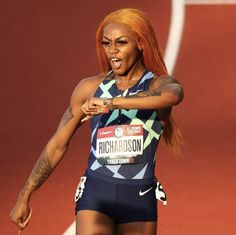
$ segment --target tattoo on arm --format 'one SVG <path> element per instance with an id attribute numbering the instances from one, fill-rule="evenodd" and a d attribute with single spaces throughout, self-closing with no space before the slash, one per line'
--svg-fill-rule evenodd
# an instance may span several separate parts
<path id="1" fill-rule="evenodd" d="M 32 172 L 31 177 L 31 184 L 33 181 L 33 186 L 34 190 L 38 189 L 46 180 L 48 178 L 52 171 L 53 170 L 48 156 L 48 151 L 46 147 L 45 149 L 40 157 L 37 162 Z M 65 126 L 70 120 L 74 118 L 71 107 L 69 107 L 64 114 L 61 121 L 61 125 Z"/>
<path id="2" fill-rule="evenodd" d="M 69 107 L 64 114 L 61 121 L 62 125 L 65 126 L 70 120 L 74 118 L 74 114 L 72 113 L 72 109 L 73 108 Z"/>
<path id="3" fill-rule="evenodd" d="M 179 96 L 182 90 L 182 89 L 179 83 L 175 82 L 176 83 L 169 83 L 163 84 L 160 86 L 154 89 L 146 91 L 136 93 L 136 94 L 125 97 L 126 98 L 139 98 L 153 96 L 161 96 L 162 93 L 166 92 L 170 92 Z"/>
<path id="4" fill-rule="evenodd" d="M 46 147 L 42 153 L 40 157 L 34 167 L 30 176 L 29 180 L 27 181 L 25 186 L 21 193 L 22 196 L 26 195 L 27 192 L 29 188 L 33 188 L 33 191 L 38 189 L 46 180 L 49 176 L 53 170 L 54 166 L 53 168 L 52 165 L 49 159 L 47 147 Z M 71 107 L 69 107 L 64 114 L 60 123 L 61 126 L 65 126 L 70 120 L 74 118 L 74 113 L 73 115 Z"/>
<path id="5" fill-rule="evenodd" d="M 136 93 L 136 94 L 125 97 L 126 98 L 141 98 L 151 96 L 160 96 L 161 94 L 161 93 L 160 89 L 155 89 L 153 90 L 141 92 Z"/>
<path id="6" fill-rule="evenodd" d="M 33 183 L 33 186 L 35 190 L 39 188 L 45 181 L 51 173 L 52 171 L 51 163 L 50 162 L 48 156 L 47 147 L 43 152 L 41 156 L 37 162 L 32 172 L 31 178 Z"/>

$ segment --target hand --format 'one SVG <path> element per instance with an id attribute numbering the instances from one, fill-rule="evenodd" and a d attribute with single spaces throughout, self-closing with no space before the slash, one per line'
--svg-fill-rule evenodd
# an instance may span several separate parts
<path id="1" fill-rule="evenodd" d="M 16 225 L 19 230 L 19 232 L 25 228 L 27 226 L 32 214 L 32 209 L 25 203 L 18 200 L 15 206 L 11 212 L 10 214 L 10 218 L 12 222 Z"/>
<path id="2" fill-rule="evenodd" d="M 80 121 L 83 122 L 87 120 L 93 116 L 95 116 L 100 114 L 107 113 L 109 112 L 109 108 L 105 105 L 104 104 L 104 100 L 101 98 L 91 97 L 93 98 L 88 99 L 82 106 L 81 108 L 82 110 L 86 115 L 87 116 Z"/>

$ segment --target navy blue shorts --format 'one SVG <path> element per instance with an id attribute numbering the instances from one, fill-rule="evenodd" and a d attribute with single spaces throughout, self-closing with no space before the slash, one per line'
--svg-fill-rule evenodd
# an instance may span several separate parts
<path id="1" fill-rule="evenodd" d="M 111 180 L 102 178 L 96 177 L 90 174 L 85 175 L 87 176 L 82 177 L 75 194 L 76 208 L 76 213 L 81 210 L 92 210 L 100 212 L 107 215 L 113 219 L 116 224 L 128 223 L 129 222 L 153 221 L 157 221 L 157 201 L 156 197 L 155 192 L 157 185 L 155 178 L 146 180 L 132 180 L 116 179 L 112 178 Z"/>

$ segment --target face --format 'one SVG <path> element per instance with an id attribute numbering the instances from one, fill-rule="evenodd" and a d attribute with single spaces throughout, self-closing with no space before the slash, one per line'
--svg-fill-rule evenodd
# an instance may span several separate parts
<path id="1" fill-rule="evenodd" d="M 120 23 L 110 23 L 104 28 L 103 33 L 102 44 L 106 55 L 109 61 L 111 67 L 114 73 L 118 75 L 123 76 L 128 74 L 136 69 L 140 66 L 141 68 L 141 52 L 140 50 L 133 32 L 127 25 Z"/>

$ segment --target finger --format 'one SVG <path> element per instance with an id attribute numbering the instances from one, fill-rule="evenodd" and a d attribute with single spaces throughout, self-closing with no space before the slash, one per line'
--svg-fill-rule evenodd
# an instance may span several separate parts
<path id="1" fill-rule="evenodd" d="M 98 108 L 90 113 L 91 116 L 95 116 L 100 114 L 109 113 L 109 109 L 106 107 L 107 108 L 102 107 L 104 108 Z"/>
<path id="2" fill-rule="evenodd" d="M 88 101 L 84 104 L 84 108 L 86 112 L 89 110 L 89 101 Z"/>
<path id="3" fill-rule="evenodd" d="M 83 112 L 84 113 L 87 115 L 90 115 L 96 113 L 98 109 L 97 107 L 89 107 L 91 108 L 87 107 L 81 107 L 81 109 Z"/>
<path id="4" fill-rule="evenodd" d="M 32 208 L 30 208 L 30 211 L 28 216 L 24 221 L 24 223 L 22 219 L 21 223 L 20 221 L 17 226 L 18 226 L 19 230 L 22 230 L 27 226 L 32 214 Z"/>
<path id="5" fill-rule="evenodd" d="M 23 224 L 25 227 L 28 223 L 32 215 L 32 208 L 30 208 L 30 210 L 29 214 L 27 218 L 23 223 Z"/>
<path id="6" fill-rule="evenodd" d="M 95 116 L 102 113 L 101 111 L 97 110 L 93 111 L 92 110 L 89 114 L 89 116 Z"/>
<path id="7" fill-rule="evenodd" d="M 20 228 L 18 231 L 18 235 L 20 235 L 22 230 Z"/>
<path id="8" fill-rule="evenodd" d="M 81 124 L 82 123 L 88 120 L 89 119 L 93 116 L 95 116 L 100 114 L 107 113 L 109 112 L 109 108 L 105 107 L 95 107 L 88 109 L 84 108 L 86 107 L 81 107 L 81 109 L 86 115 L 86 117 L 85 117 L 81 120 Z"/>
<path id="9" fill-rule="evenodd" d="M 97 109 L 97 113 L 95 114 L 101 114 L 110 112 L 108 111 L 110 110 L 106 107 L 102 107 Z"/>
<path id="10" fill-rule="evenodd" d="M 22 221 L 23 220 L 21 220 L 17 222 L 16 225 L 18 229 L 19 230 L 23 230 L 25 226 L 24 225 Z"/>
<path id="11" fill-rule="evenodd" d="M 17 225 L 18 229 L 22 231 L 24 228 L 25 230 L 25 228 L 28 224 L 28 220 L 27 223 L 23 222 L 21 222 Z"/>
<path id="12" fill-rule="evenodd" d="M 94 106 L 90 107 L 89 107 L 84 110 L 87 112 L 94 112 L 98 110 L 98 107 Z"/>
<path id="13" fill-rule="evenodd" d="M 98 108 L 94 110 L 89 112 L 88 115 L 91 116 L 95 116 L 101 114 L 108 113 L 109 111 L 109 109 L 107 108 Z"/>
<path id="14" fill-rule="evenodd" d="M 81 108 L 82 112 L 86 114 L 85 107 L 83 105 Z"/>
<path id="15" fill-rule="evenodd" d="M 87 102 L 83 104 L 81 108 L 81 109 L 86 115 L 90 110 L 88 104 L 88 102 Z"/>
<path id="16" fill-rule="evenodd" d="M 23 230 L 25 227 L 25 225 L 21 222 L 20 221 L 17 225 L 17 227 L 19 230 Z"/>

